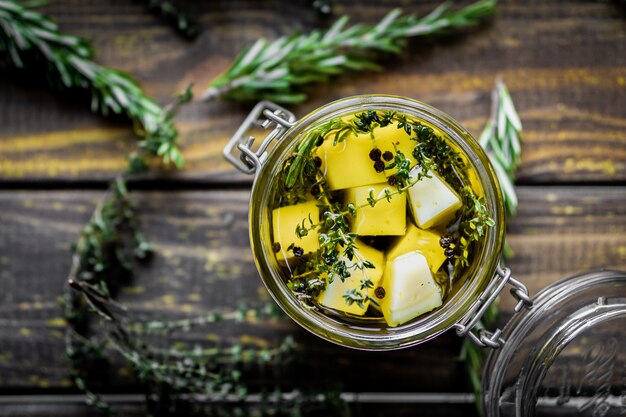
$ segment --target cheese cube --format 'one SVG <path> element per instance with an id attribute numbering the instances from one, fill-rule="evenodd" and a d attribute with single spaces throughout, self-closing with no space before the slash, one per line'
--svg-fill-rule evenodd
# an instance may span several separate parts
<path id="1" fill-rule="evenodd" d="M 441 237 L 441 234 L 428 230 L 423 230 L 408 222 L 407 230 L 405 235 L 394 240 L 390 246 L 386 253 L 386 273 L 391 267 L 392 263 L 397 257 L 416 250 L 420 251 L 426 258 L 432 272 L 436 273 L 444 262 L 446 258 L 444 251 L 439 242 Z"/>
<path id="2" fill-rule="evenodd" d="M 443 225 L 452 219 L 456 211 L 462 207 L 462 202 L 454 190 L 443 180 L 436 174 L 428 170 L 428 177 L 424 177 L 408 189 L 408 198 L 410 207 L 416 222 L 420 228 L 425 229 L 435 226 Z M 410 174 L 411 178 L 416 178 L 421 171 L 421 167 L 416 167 L 412 169 Z"/>
<path id="3" fill-rule="evenodd" d="M 405 323 L 442 305 L 442 294 L 441 289 L 434 280 L 424 255 L 416 251 L 397 257 L 393 262 L 390 276 L 386 278 L 384 284 L 385 296 L 380 303 L 384 318 L 389 326 L 394 327 Z"/>
<path id="4" fill-rule="evenodd" d="M 334 133 L 330 133 L 325 139 L 323 144 L 316 151 L 316 155 L 322 159 L 321 171 L 325 174 L 330 190 L 337 190 L 384 182 L 387 175 L 394 174 L 394 169 L 377 173 L 374 167 L 374 163 L 369 156 L 370 151 L 376 147 L 382 152 L 389 151 L 395 153 L 395 147 L 415 163 L 412 154 L 415 144 L 409 137 L 403 129 L 398 129 L 394 123 L 384 127 L 373 128 L 373 137 L 368 133 L 355 135 L 351 134 L 342 142 L 334 145 Z"/>
<path id="5" fill-rule="evenodd" d="M 366 311 L 370 303 L 369 299 L 363 303 L 364 307 L 362 308 L 355 303 L 348 305 L 343 295 L 347 291 L 354 289 L 361 291 L 365 295 L 373 295 L 374 290 L 378 285 L 383 274 L 384 262 L 384 253 L 357 240 L 356 243 L 355 257 L 359 256 L 372 263 L 375 268 L 365 268 L 361 270 L 357 269 L 352 270 L 351 276 L 342 281 L 339 277 L 335 277 L 332 283 L 327 283 L 326 289 L 318 295 L 318 302 L 326 307 L 342 311 L 356 315 L 363 315 Z M 374 287 L 370 289 L 360 290 L 360 281 L 366 277 L 373 281 Z M 356 260 L 355 258 L 351 261 L 344 257 L 341 257 L 346 263 L 348 267 L 352 266 Z"/>
<path id="6" fill-rule="evenodd" d="M 359 187 L 351 188 L 346 192 L 346 203 L 352 203 L 358 209 L 352 221 L 351 231 L 360 235 L 369 235 L 373 236 L 384 235 L 404 235 L 406 227 L 406 193 L 394 194 L 388 202 L 383 191 L 386 189 L 392 192 L 396 189 L 384 183 L 382 184 L 368 185 Z M 372 207 L 368 203 L 368 198 L 371 190 L 375 199 L 383 198 Z"/>
<path id="7" fill-rule="evenodd" d="M 306 227 L 310 226 L 309 218 L 316 224 L 319 219 L 319 209 L 316 204 L 316 201 L 308 201 L 294 205 L 281 207 L 273 210 L 272 214 L 273 236 L 274 242 L 280 243 L 280 249 L 276 254 L 278 260 L 284 260 L 294 258 L 293 250 L 287 248 L 291 245 L 302 248 L 304 253 L 315 252 L 319 248 L 318 235 L 316 231 L 310 230 L 307 236 L 300 238 L 296 235 L 296 227 L 304 221 Z"/>

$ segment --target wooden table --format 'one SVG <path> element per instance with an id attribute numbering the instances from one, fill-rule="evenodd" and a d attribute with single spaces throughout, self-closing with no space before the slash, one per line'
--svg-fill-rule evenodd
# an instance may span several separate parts
<path id="1" fill-rule="evenodd" d="M 602 267 L 626 269 L 626 12 L 612 1 L 540 1 L 532 2 L 503 0 L 494 19 L 481 27 L 434 40 L 413 41 L 402 58 L 390 58 L 385 72 L 336 77 L 329 85 L 313 87 L 311 101 L 292 108 L 299 117 L 329 101 L 360 93 L 384 93 L 413 97 L 446 111 L 477 136 L 489 115 L 490 91 L 498 74 L 506 81 L 524 124 L 523 162 L 518 175 L 519 213 L 510 226 L 509 241 L 515 253 L 509 267 L 535 293 L 550 283 L 579 271 Z M 92 415 L 68 379 L 63 340 L 64 321 L 56 300 L 63 292 L 70 261 L 69 249 L 112 176 L 125 166 L 125 157 L 137 141 L 127 123 L 91 114 L 82 96 L 48 91 L 37 78 L 2 70 L 0 80 L 0 393 L 0 415 Z M 187 165 L 184 171 L 153 174 L 137 183 L 136 196 L 148 235 L 159 249 L 150 266 L 142 270 L 118 298 L 136 312 L 183 317 L 217 307 L 236 310 L 238 303 L 268 298 L 254 266 L 247 236 L 247 211 L 251 178 L 241 175 L 221 158 L 221 149 L 250 108 L 246 103 L 192 103 L 178 118 Z M 201 21 L 201 35 L 187 42 L 145 10 L 142 0 L 57 0 L 44 9 L 59 22 L 63 30 L 93 40 L 99 62 L 131 72 L 161 104 L 192 80 L 200 90 L 223 69 L 241 48 L 261 35 L 273 38 L 294 29 L 307 31 L 322 23 L 308 7 L 308 1 L 251 0 L 192 2 L 188 6 Z M 307 358 L 301 368 L 287 372 L 287 385 L 337 388 L 347 392 L 384 392 L 398 404 L 352 404 L 355 415 L 471 415 L 474 411 L 462 365 L 456 358 L 461 342 L 452 332 L 420 347 L 389 353 L 354 352 L 314 338 L 286 319 L 261 324 L 249 321 L 191 332 L 186 341 L 224 340 L 254 345 L 272 344 L 288 334 L 293 335 Z M 350 14 L 354 21 L 374 22 L 393 6 L 423 13 L 435 7 L 438 1 L 385 0 L 363 4 L 357 0 L 336 0 L 335 15 Z M 118 359 L 101 377 L 107 393 L 131 394 L 137 391 Z M 120 398 L 126 412 L 140 413 L 132 395 Z M 501 299 L 505 318 L 511 310 L 512 300 L 507 295 Z"/>

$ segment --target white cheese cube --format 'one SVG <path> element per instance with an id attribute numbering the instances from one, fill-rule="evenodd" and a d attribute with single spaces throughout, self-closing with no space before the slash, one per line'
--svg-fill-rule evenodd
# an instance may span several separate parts
<path id="1" fill-rule="evenodd" d="M 397 326 L 413 319 L 442 305 L 442 296 L 441 289 L 434 280 L 425 256 L 418 251 L 414 251 L 396 258 L 393 262 L 390 276 L 386 276 L 383 285 L 385 295 L 381 303 L 382 311 L 386 322 L 391 326 Z"/>
<path id="2" fill-rule="evenodd" d="M 362 308 L 355 303 L 348 305 L 343 295 L 348 291 L 355 289 L 366 295 L 373 295 L 373 289 L 360 290 L 360 283 L 362 279 L 371 279 L 375 289 L 378 285 L 383 274 L 384 264 L 384 253 L 357 240 L 356 244 L 355 257 L 360 257 L 372 263 L 375 268 L 352 269 L 357 259 L 351 261 L 342 255 L 340 258 L 346 262 L 346 266 L 352 270 L 351 275 L 343 281 L 338 277 L 335 277 L 332 283 L 328 283 L 325 289 L 318 297 L 318 302 L 327 307 L 356 315 L 364 315 L 370 303 L 369 299 L 364 302 Z"/>
<path id="3" fill-rule="evenodd" d="M 462 205 L 461 200 L 451 187 L 435 173 L 428 171 L 428 177 L 424 177 L 408 189 L 408 199 L 411 211 L 417 224 L 420 228 L 425 229 L 440 225 L 444 225 L 445 222 L 452 220 L 455 213 Z M 414 179 L 421 173 L 421 167 L 417 166 L 410 171 L 410 177 Z"/>

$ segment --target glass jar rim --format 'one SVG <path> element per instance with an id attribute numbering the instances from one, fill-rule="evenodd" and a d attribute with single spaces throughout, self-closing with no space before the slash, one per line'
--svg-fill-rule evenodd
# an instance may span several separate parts
<path id="1" fill-rule="evenodd" d="M 504 210 L 500 186 L 487 156 L 476 140 L 457 122 L 448 115 L 429 105 L 404 97 L 385 95 L 360 95 L 335 101 L 315 110 L 296 122 L 272 148 L 257 173 L 252 188 L 250 208 L 250 238 L 255 261 L 263 282 L 273 298 L 286 313 L 301 326 L 322 338 L 343 346 L 365 350 L 387 350 L 403 348 L 427 341 L 449 329 L 463 319 L 479 298 L 494 275 L 499 262 L 504 232 Z M 495 223 L 494 227 L 487 230 L 484 242 L 473 263 L 475 276 L 467 278 L 461 288 L 449 297 L 440 308 L 402 326 L 390 327 L 373 323 L 369 325 L 354 325 L 303 307 L 282 279 L 276 260 L 272 260 L 271 244 L 267 205 L 269 194 L 266 187 L 275 178 L 283 160 L 291 154 L 298 138 L 307 130 L 329 119 L 342 116 L 360 110 L 395 110 L 421 119 L 440 130 L 462 151 L 475 172 L 483 191 L 485 202 Z"/>

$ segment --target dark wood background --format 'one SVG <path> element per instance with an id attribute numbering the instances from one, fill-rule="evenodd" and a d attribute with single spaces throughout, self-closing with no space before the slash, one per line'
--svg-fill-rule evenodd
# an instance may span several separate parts
<path id="1" fill-rule="evenodd" d="M 446 111 L 477 136 L 489 115 L 490 91 L 498 74 L 505 79 L 524 124 L 523 161 L 517 182 L 520 201 L 519 213 L 510 226 L 509 241 L 516 254 L 509 267 L 534 293 L 554 281 L 580 271 L 601 267 L 626 269 L 626 41 L 626 11 L 615 2 L 601 1 L 501 1 L 497 16 L 483 26 L 432 40 L 413 40 L 402 57 L 388 59 L 385 72 L 344 76 L 312 89 L 311 101 L 292 109 L 300 116 L 329 101 L 360 93 L 396 94 L 419 99 Z M 83 97 L 48 91 L 40 79 L 1 69 L 0 74 L 0 364 L 0 415 L 91 415 L 75 395 L 64 359 L 63 322 L 57 300 L 63 291 L 70 262 L 69 246 L 89 217 L 109 179 L 122 168 L 136 138 L 126 123 L 91 114 Z M 191 316 L 216 307 L 236 310 L 238 303 L 268 299 L 253 263 L 247 235 L 247 216 L 250 178 L 240 174 L 223 160 L 220 151 L 251 105 L 213 102 L 186 106 L 178 119 L 186 165 L 185 171 L 152 174 L 140 182 L 137 197 L 148 236 L 158 245 L 158 255 L 120 295 L 120 300 L 139 313 Z M 55 0 L 43 9 L 66 31 L 93 40 L 99 62 L 131 72 L 161 104 L 191 81 L 199 91 L 226 66 L 241 48 L 261 35 L 273 38 L 295 29 L 305 31 L 330 23 L 315 16 L 305 0 L 188 2 L 188 8 L 200 19 L 201 33 L 197 39 L 187 42 L 145 9 L 144 0 Z M 306 356 L 303 368 L 286 372 L 287 384 L 315 387 L 335 386 L 347 392 L 387 392 L 388 401 L 398 399 L 398 404 L 353 405 L 354 415 L 471 415 L 474 411 L 462 365 L 457 359 L 461 340 L 449 333 L 426 345 L 391 353 L 354 352 L 316 339 L 285 319 L 266 322 L 248 321 L 224 324 L 186 334 L 185 341 L 222 340 L 264 346 L 293 334 Z M 439 1 L 381 1 L 335 0 L 335 15 L 349 14 L 355 22 L 375 22 L 392 7 L 425 14 Z M 107 373 L 105 390 L 113 394 L 135 392 L 120 360 Z M 123 397 L 125 411 L 138 412 L 131 398 Z M 504 318 L 511 312 L 512 300 L 503 295 Z"/>

